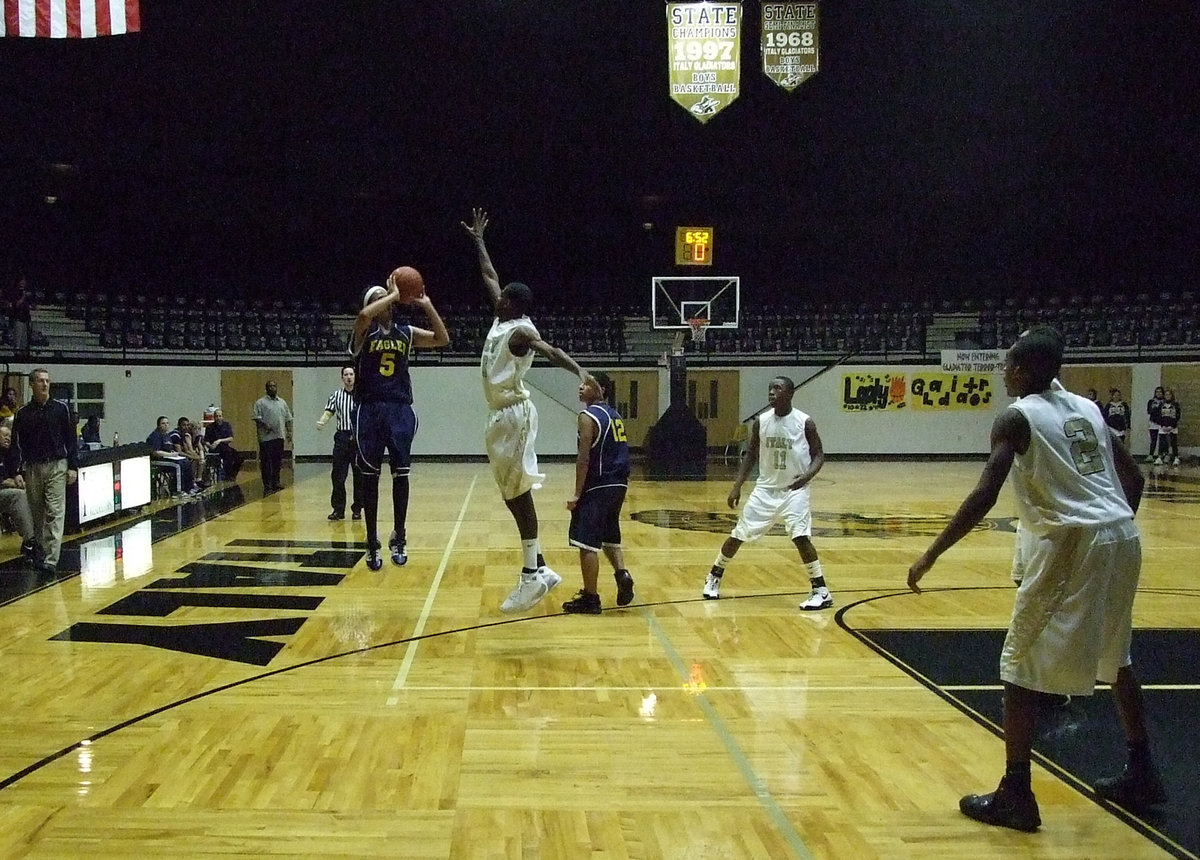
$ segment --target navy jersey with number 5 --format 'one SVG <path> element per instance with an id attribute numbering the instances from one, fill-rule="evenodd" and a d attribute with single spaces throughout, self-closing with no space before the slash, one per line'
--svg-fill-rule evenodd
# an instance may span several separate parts
<path id="1" fill-rule="evenodd" d="M 394 326 L 386 333 L 378 323 L 373 323 L 356 357 L 357 368 L 356 372 L 355 399 L 359 402 L 387 402 L 411 404 L 413 400 L 409 364 L 412 342 L 412 327 L 406 325 Z"/>
<path id="2" fill-rule="evenodd" d="M 600 487 L 627 486 L 630 473 L 630 456 L 623 421 L 620 415 L 606 403 L 600 402 L 589 406 L 582 412 L 597 424 L 597 434 L 592 446 L 584 488 L 584 493 Z"/>

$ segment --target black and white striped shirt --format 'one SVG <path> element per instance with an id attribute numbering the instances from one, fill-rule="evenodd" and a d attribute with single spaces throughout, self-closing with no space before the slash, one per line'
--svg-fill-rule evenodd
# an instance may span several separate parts
<path id="1" fill-rule="evenodd" d="M 352 393 L 342 388 L 332 393 L 325 409 L 337 417 L 337 431 L 351 431 L 354 426 L 354 411 L 356 407 Z"/>

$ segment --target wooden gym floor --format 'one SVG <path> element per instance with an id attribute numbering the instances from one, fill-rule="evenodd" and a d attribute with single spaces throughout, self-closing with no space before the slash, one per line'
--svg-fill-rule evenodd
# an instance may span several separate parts
<path id="1" fill-rule="evenodd" d="M 537 494 L 545 555 L 565 582 L 526 616 L 504 617 L 496 609 L 514 582 L 519 558 L 514 527 L 483 463 L 417 463 L 412 480 L 408 565 L 369 572 L 361 559 L 361 522 L 328 522 L 328 466 L 302 463 L 284 491 L 264 498 L 251 465 L 241 484 L 70 540 L 58 579 L 42 581 L 11 560 L 0 568 L 0 857 L 728 858 L 1145 858 L 1200 855 L 1195 745 L 1200 679 L 1200 592 L 1193 565 L 1200 533 L 1200 476 L 1186 469 L 1156 470 L 1140 518 L 1146 550 L 1135 645 L 1172 802 L 1153 816 L 1139 817 L 1095 800 L 1086 785 L 1124 760 L 1108 694 L 1045 705 L 1033 778 L 1044 826 L 1033 835 L 985 827 L 958 814 L 959 796 L 993 789 L 1004 765 L 996 671 L 1000 638 L 1011 608 L 1012 500 L 1005 495 L 985 525 L 942 559 L 919 597 L 905 589 L 906 570 L 978 477 L 980 462 L 830 462 L 814 486 L 815 540 L 836 602 L 833 610 L 803 614 L 796 607 L 807 591 L 793 546 L 779 533 L 745 546 L 726 574 L 721 601 L 699 599 L 704 576 L 735 515 L 725 505 L 732 470 L 714 463 L 706 482 L 633 482 L 625 509 L 625 553 L 638 587 L 633 606 L 614 609 L 612 580 L 603 572 L 605 612 L 599 617 L 563 616 L 558 606 L 579 587 L 578 559 L 565 540 L 572 464 L 547 462 L 548 486 Z M 16 555 L 16 537 L 8 535 L 0 558 Z"/>

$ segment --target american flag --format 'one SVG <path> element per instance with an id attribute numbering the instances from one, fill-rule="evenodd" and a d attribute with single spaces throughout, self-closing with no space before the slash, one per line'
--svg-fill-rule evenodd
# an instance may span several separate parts
<path id="1" fill-rule="evenodd" d="M 0 20 L 0 36 L 44 37 L 55 38 L 84 38 L 132 33 L 140 30 L 139 0 L 3 0 L 3 16 Z"/>

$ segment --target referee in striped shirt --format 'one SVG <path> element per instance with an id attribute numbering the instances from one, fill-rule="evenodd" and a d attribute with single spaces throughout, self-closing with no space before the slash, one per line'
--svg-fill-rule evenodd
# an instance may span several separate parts
<path id="1" fill-rule="evenodd" d="M 355 368 L 353 364 L 346 364 L 341 369 L 342 387 L 331 394 L 322 416 L 317 422 L 318 429 L 322 431 L 330 419 L 336 417 L 337 422 L 333 448 L 331 505 L 332 511 L 328 520 L 341 520 L 345 518 L 346 495 L 345 484 L 348 469 L 352 474 L 353 499 L 351 509 L 354 521 L 362 518 L 362 483 L 361 474 L 355 462 L 357 450 L 353 432 L 356 406 L 353 394 L 355 383 Z"/>

